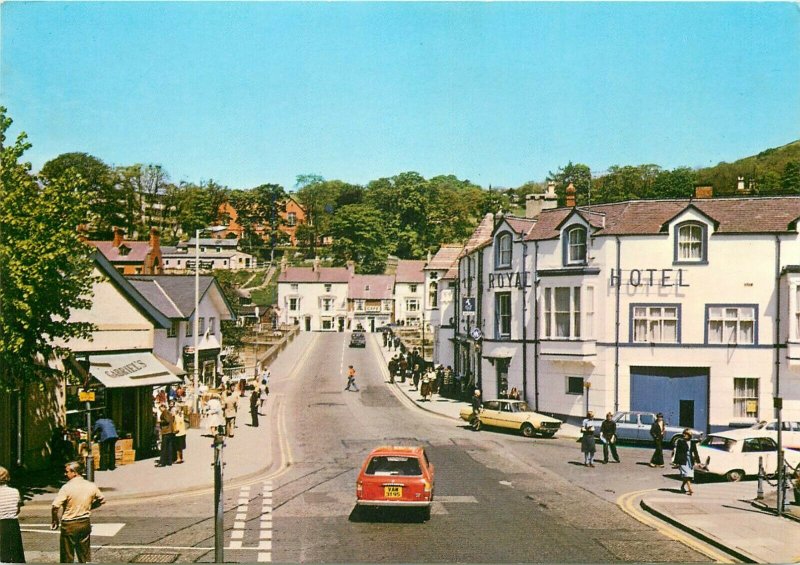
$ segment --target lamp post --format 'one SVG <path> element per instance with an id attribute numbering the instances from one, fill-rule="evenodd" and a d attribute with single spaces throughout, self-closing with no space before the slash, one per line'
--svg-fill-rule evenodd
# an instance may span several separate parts
<path id="1" fill-rule="evenodd" d="M 255 324 L 256 328 L 254 344 L 255 348 L 254 357 L 255 355 L 254 366 L 254 378 L 258 379 L 258 335 L 260 316 L 260 311 L 257 305 L 254 310 L 256 320 Z"/>
<path id="2" fill-rule="evenodd" d="M 194 347 L 193 381 L 194 391 L 193 413 L 199 414 L 199 319 L 199 280 L 200 258 L 200 244 L 199 242 L 201 230 L 197 229 L 195 235 L 195 294 L 193 324 Z"/>

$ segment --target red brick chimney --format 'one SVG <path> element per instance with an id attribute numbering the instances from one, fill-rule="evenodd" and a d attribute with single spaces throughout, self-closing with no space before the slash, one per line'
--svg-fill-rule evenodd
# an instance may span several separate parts
<path id="1" fill-rule="evenodd" d="M 149 242 L 151 249 L 155 250 L 160 248 L 160 233 L 157 228 L 151 227 L 150 232 L 150 237 Z"/>
<path id="2" fill-rule="evenodd" d="M 116 227 L 112 228 L 114 233 L 112 246 L 117 248 L 123 243 L 124 239 L 124 232 L 121 228 Z"/>
<path id="3" fill-rule="evenodd" d="M 709 199 L 713 198 L 713 186 L 702 185 L 704 186 L 695 186 L 695 199 Z"/>
<path id="4" fill-rule="evenodd" d="M 572 182 L 570 182 L 566 189 L 566 206 L 572 208 L 576 207 L 576 200 L 575 196 L 576 194 L 576 190 Z"/>

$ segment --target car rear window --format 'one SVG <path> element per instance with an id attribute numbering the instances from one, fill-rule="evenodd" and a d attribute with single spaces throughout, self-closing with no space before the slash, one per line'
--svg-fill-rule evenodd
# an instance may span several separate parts
<path id="1" fill-rule="evenodd" d="M 366 475 L 407 476 L 417 476 L 422 475 L 422 472 L 419 461 L 416 457 L 404 456 L 375 456 L 370 461 L 367 466 L 365 473 Z"/>
<path id="2" fill-rule="evenodd" d="M 736 440 L 714 436 L 708 436 L 700 445 L 714 449 L 718 449 L 722 451 L 731 452 L 735 444 L 737 443 Z"/>

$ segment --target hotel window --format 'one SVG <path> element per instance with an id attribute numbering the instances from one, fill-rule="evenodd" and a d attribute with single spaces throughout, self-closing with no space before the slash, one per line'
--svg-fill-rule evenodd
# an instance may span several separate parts
<path id="1" fill-rule="evenodd" d="M 640 306 L 632 305 L 632 324 L 633 332 L 632 341 L 638 343 L 679 343 L 678 331 L 679 327 L 679 306 Z"/>
<path id="2" fill-rule="evenodd" d="M 585 227 L 581 226 L 576 226 L 568 229 L 567 234 L 566 259 L 565 263 L 569 265 L 580 264 L 585 264 L 587 255 L 587 231 Z"/>
<path id="3" fill-rule="evenodd" d="M 566 393 L 573 395 L 583 395 L 584 389 L 584 377 L 567 376 L 567 388 Z"/>
<path id="4" fill-rule="evenodd" d="M 512 258 L 512 236 L 508 233 L 503 233 L 497 237 L 496 244 L 496 249 L 495 264 L 496 268 L 508 268 L 511 266 Z"/>
<path id="5" fill-rule="evenodd" d="M 554 287 L 544 289 L 544 338 L 581 338 L 581 287 Z"/>
<path id="6" fill-rule="evenodd" d="M 289 310 L 291 311 L 295 311 L 299 310 L 299 305 L 300 299 L 298 298 L 289 298 Z"/>
<path id="7" fill-rule="evenodd" d="M 322 301 L 322 310 L 325 311 L 331 311 L 333 307 L 333 299 L 329 298 L 323 298 Z"/>
<path id="8" fill-rule="evenodd" d="M 287 217 L 287 225 L 290 226 L 295 226 L 296 224 L 297 219 L 296 212 L 288 212 Z"/>
<path id="9" fill-rule="evenodd" d="M 679 224 L 676 228 L 675 251 L 675 255 L 674 259 L 676 263 L 704 263 L 707 259 L 707 229 L 705 225 L 692 222 L 690 223 Z"/>
<path id="10" fill-rule="evenodd" d="M 508 339 L 511 335 L 511 294 L 507 292 L 495 294 L 496 335 L 498 339 Z"/>
<path id="11" fill-rule="evenodd" d="M 419 310 L 419 303 L 417 299 L 406 299 L 406 310 L 409 312 L 415 312 Z"/>
<path id="12" fill-rule="evenodd" d="M 169 338 L 173 338 L 177 336 L 179 329 L 180 322 L 177 320 L 172 320 L 170 328 L 167 329 L 167 337 Z"/>
<path id="13" fill-rule="evenodd" d="M 755 344 L 755 314 L 756 308 L 752 306 L 707 306 L 707 343 L 714 344 Z"/>
<path id="14" fill-rule="evenodd" d="M 733 417 L 749 417 L 758 418 L 758 392 L 759 378 L 734 378 L 733 413 Z"/>

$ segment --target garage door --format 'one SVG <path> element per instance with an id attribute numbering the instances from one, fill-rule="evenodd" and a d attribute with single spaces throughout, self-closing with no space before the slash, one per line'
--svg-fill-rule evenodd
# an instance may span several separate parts
<path id="1" fill-rule="evenodd" d="M 683 427 L 692 427 L 708 433 L 708 409 L 709 369 L 692 367 L 630 367 L 631 385 L 631 410 L 663 412 L 667 423 Z"/>

